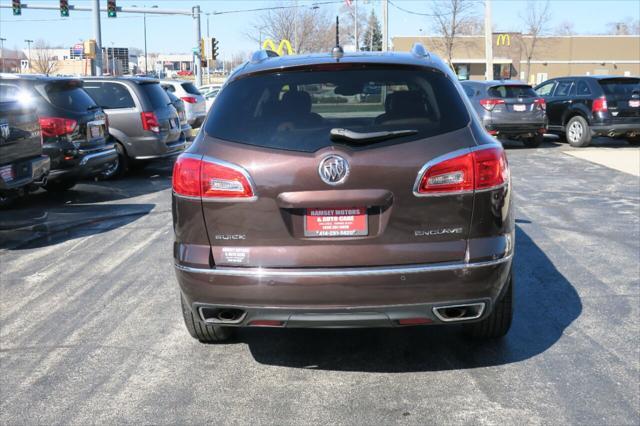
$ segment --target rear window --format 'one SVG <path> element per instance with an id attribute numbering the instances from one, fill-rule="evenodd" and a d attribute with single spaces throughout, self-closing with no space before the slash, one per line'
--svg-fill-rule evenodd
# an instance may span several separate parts
<path id="1" fill-rule="evenodd" d="M 519 98 L 536 97 L 537 95 L 533 88 L 527 85 L 501 85 L 499 86 L 494 86 L 489 88 L 488 91 L 489 96 L 496 98 Z"/>
<path id="2" fill-rule="evenodd" d="M 305 152 L 312 152 L 339 142 L 331 142 L 330 131 L 334 128 L 343 128 L 357 132 L 374 132 L 398 130 L 416 130 L 416 134 L 365 145 L 378 146 L 406 142 L 450 132 L 464 127 L 469 121 L 467 110 L 452 82 L 440 71 L 421 68 L 391 68 L 386 67 L 312 72 L 293 71 L 264 74 L 242 78 L 228 85 L 216 98 L 216 106 L 210 113 L 205 128 L 208 135 L 225 140 L 264 147 Z M 362 145 L 350 144 L 356 150 Z"/>
<path id="3" fill-rule="evenodd" d="M 617 79 L 608 79 L 600 80 L 599 83 L 603 89 L 606 95 L 615 95 L 625 97 L 631 97 L 634 92 L 640 94 L 640 79 L 628 78 L 619 78 Z"/>
<path id="4" fill-rule="evenodd" d="M 170 99 L 165 91 L 159 83 L 146 83 L 144 84 L 140 84 L 140 87 L 147 97 L 153 109 L 159 109 L 165 107 L 170 103 Z"/>
<path id="5" fill-rule="evenodd" d="M 181 85 L 186 92 L 190 94 L 199 95 L 201 95 L 200 91 L 191 83 L 189 82 L 185 83 L 182 83 Z"/>
<path id="6" fill-rule="evenodd" d="M 86 82 L 84 88 L 95 101 L 100 106 L 105 109 L 115 109 L 134 108 L 135 104 L 133 99 L 130 94 L 128 89 L 122 84 L 118 83 L 106 83 Z"/>
<path id="7" fill-rule="evenodd" d="M 49 102 L 58 107 L 67 110 L 78 112 L 84 112 L 97 105 L 95 102 L 80 86 L 65 84 L 48 84 L 45 89 Z"/>

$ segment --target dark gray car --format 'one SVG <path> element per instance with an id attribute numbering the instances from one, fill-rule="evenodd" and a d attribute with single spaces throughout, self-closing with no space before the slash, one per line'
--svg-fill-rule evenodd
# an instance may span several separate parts
<path id="1" fill-rule="evenodd" d="M 546 128 L 546 105 L 544 100 L 538 96 L 531 86 L 519 81 L 466 81 L 462 82 L 462 86 L 488 132 L 495 136 L 522 140 L 527 147 L 538 147 L 542 141 Z"/>
<path id="2" fill-rule="evenodd" d="M 84 88 L 105 111 L 109 120 L 109 133 L 117 143 L 119 161 L 116 167 L 107 174 L 115 176 L 124 174 L 133 161 L 140 163 L 149 160 L 174 156 L 182 152 L 187 144 L 183 135 L 178 114 L 171 101 L 157 80 L 145 78 L 122 78 L 86 78 Z"/>

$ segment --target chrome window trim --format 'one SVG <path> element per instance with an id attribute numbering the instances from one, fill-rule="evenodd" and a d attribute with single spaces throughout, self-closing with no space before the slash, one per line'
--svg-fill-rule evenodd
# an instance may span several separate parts
<path id="1" fill-rule="evenodd" d="M 437 197 L 472 194 L 475 192 L 484 192 L 508 186 L 508 182 L 493 187 L 485 188 L 478 190 L 473 190 L 433 193 L 419 193 L 419 187 L 421 180 L 424 175 L 431 167 L 444 161 L 481 150 L 501 147 L 501 145 L 492 143 L 492 144 L 479 145 L 474 147 L 459 149 L 437 157 L 424 164 L 418 172 L 413 188 L 413 195 L 420 198 L 433 197 Z"/>
<path id="2" fill-rule="evenodd" d="M 372 276 L 450 271 L 462 270 L 494 266 L 508 262 L 512 259 L 513 253 L 509 253 L 501 258 L 476 262 L 456 262 L 437 264 L 423 264 L 403 266 L 343 268 L 309 269 L 265 268 L 219 267 L 212 269 L 197 268 L 181 265 L 175 262 L 174 266 L 177 270 L 185 272 L 225 276 L 256 277 L 338 277 L 361 276 Z"/>
<path id="3" fill-rule="evenodd" d="M 241 198 L 233 197 L 219 197 L 210 199 L 206 198 L 180 195 L 172 191 L 172 193 L 175 197 L 184 199 L 200 201 L 208 203 L 255 202 L 258 198 L 255 184 L 252 178 L 244 168 L 236 164 L 215 158 L 203 155 L 198 155 L 189 153 L 185 153 L 180 156 L 196 159 L 198 160 L 220 165 L 234 170 L 242 174 L 248 182 L 253 194 L 255 194 L 251 197 L 245 197 Z"/>

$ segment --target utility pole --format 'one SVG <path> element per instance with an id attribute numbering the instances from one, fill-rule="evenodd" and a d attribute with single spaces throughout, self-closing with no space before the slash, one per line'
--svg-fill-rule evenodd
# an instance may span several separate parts
<path id="1" fill-rule="evenodd" d="M 382 47 L 382 51 L 384 52 L 388 51 L 388 0 L 383 0 L 382 8 L 383 20 L 383 26 L 382 30 L 383 34 Z"/>
<path id="2" fill-rule="evenodd" d="M 196 45 L 194 45 L 198 47 L 197 54 L 194 50 L 193 56 L 196 81 L 196 86 L 199 87 L 202 85 L 202 67 L 200 61 L 202 59 L 199 50 L 200 43 L 201 37 L 200 12 L 200 6 L 195 6 L 192 8 L 193 18 L 195 21 L 195 29 Z"/>
<path id="3" fill-rule="evenodd" d="M 485 49 L 486 71 L 485 76 L 486 80 L 493 80 L 493 57 L 492 48 L 493 44 L 492 33 L 492 19 L 491 4 L 491 0 L 485 0 L 485 18 L 484 22 L 485 36 Z"/>
<path id="4" fill-rule="evenodd" d="M 27 40 L 23 40 L 27 43 L 28 47 L 28 69 L 30 73 L 31 71 L 31 43 L 35 42 L 34 41 L 29 39 L 25 39 Z"/>
<path id="5" fill-rule="evenodd" d="M 2 61 L 1 64 L 0 72 L 4 72 L 5 70 L 5 61 L 4 56 L 5 58 L 4 49 L 4 41 L 6 41 L 6 38 L 4 38 L 0 37 L 0 53 Z"/>
<path id="6" fill-rule="evenodd" d="M 100 9 L 100 4 L 99 0 L 93 0 L 93 4 L 94 36 L 96 43 L 96 53 L 94 61 L 95 69 L 95 76 L 102 76 L 102 62 L 103 56 L 102 49 L 101 32 Z"/>
<path id="7" fill-rule="evenodd" d="M 355 45 L 355 49 L 357 53 L 359 51 L 359 47 L 358 26 L 358 1 L 354 0 L 354 27 Z"/>

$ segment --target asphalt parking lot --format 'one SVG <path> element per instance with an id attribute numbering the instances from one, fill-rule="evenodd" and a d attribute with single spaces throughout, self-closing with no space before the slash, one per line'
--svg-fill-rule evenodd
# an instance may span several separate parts
<path id="1" fill-rule="evenodd" d="M 374 330 L 242 330 L 231 344 L 203 345 L 192 339 L 184 328 L 173 269 L 170 191 L 171 162 L 155 164 L 122 180 L 83 184 L 59 197 L 40 191 L 0 214 L 0 365 L 0 424 L 99 424 L 128 423 L 157 424 L 389 424 L 638 424 L 640 420 L 640 186 L 639 176 L 574 156 L 570 146 L 550 141 L 538 149 L 523 149 L 516 143 L 508 150 L 517 202 L 516 301 L 514 324 L 506 339 L 493 343 L 468 342 L 458 329 L 433 327 Z M 640 150 L 601 138 L 593 145 L 624 159 L 640 157 Z"/>

